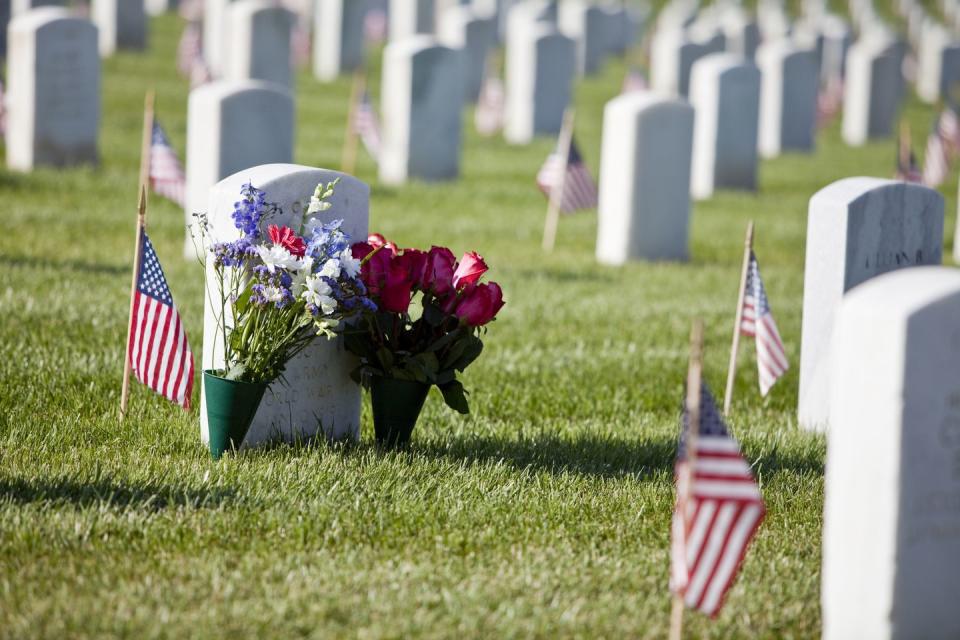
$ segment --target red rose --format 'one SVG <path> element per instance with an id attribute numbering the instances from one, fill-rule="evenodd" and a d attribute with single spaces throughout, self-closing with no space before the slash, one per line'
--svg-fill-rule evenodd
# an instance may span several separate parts
<path id="1" fill-rule="evenodd" d="M 495 317 L 504 304 L 501 287 L 495 283 L 471 285 L 465 290 L 455 311 L 455 315 L 468 325 L 474 327 L 485 325 Z"/>
<path id="2" fill-rule="evenodd" d="M 366 242 L 359 242 L 351 245 L 351 251 L 354 258 L 358 260 L 362 260 L 376 248 Z"/>
<path id="3" fill-rule="evenodd" d="M 398 257 L 391 262 L 383 286 L 379 292 L 380 308 L 385 311 L 397 313 L 406 313 L 410 304 L 413 282 L 410 276 L 408 266 Z"/>
<path id="4" fill-rule="evenodd" d="M 376 248 L 382 247 L 386 242 L 384 236 L 378 233 L 368 234 L 367 242 L 371 247 Z"/>
<path id="5" fill-rule="evenodd" d="M 384 249 L 388 251 L 395 256 L 398 252 L 398 248 L 396 244 L 392 241 L 388 241 L 383 245 Z"/>
<path id="6" fill-rule="evenodd" d="M 385 284 L 391 268 L 392 257 L 390 253 L 382 249 L 374 253 L 361 267 L 361 278 L 372 294 L 377 294 Z"/>
<path id="7" fill-rule="evenodd" d="M 427 264 L 428 254 L 423 251 L 415 249 L 404 249 L 402 253 L 394 259 L 406 268 L 409 274 L 409 278 L 414 285 L 419 285 L 422 280 L 424 271 Z"/>
<path id="8" fill-rule="evenodd" d="M 468 252 L 463 255 L 457 268 L 453 275 L 452 283 L 455 288 L 460 289 L 467 285 L 475 284 L 488 269 L 484 260 L 477 252 Z"/>
<path id="9" fill-rule="evenodd" d="M 293 255 L 297 257 L 304 257 L 306 250 L 306 244 L 303 238 L 297 236 L 291 228 L 285 226 L 269 225 L 268 230 L 269 237 L 274 244 L 285 248 Z"/>
<path id="10" fill-rule="evenodd" d="M 449 249 L 433 246 L 428 253 L 420 285 L 423 291 L 431 291 L 438 296 L 443 296 L 454 290 L 453 278 L 456 261 L 455 257 Z"/>

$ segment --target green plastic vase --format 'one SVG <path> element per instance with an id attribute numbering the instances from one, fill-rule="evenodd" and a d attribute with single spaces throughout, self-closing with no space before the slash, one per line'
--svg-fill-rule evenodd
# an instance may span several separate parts
<path id="1" fill-rule="evenodd" d="M 415 381 L 374 376 L 370 386 L 376 443 L 393 448 L 408 444 L 431 385 Z"/>
<path id="2" fill-rule="evenodd" d="M 238 448 L 242 443 L 249 429 L 269 382 L 254 383 L 230 380 L 217 376 L 210 370 L 203 371 L 208 429 L 208 443 L 211 457 L 215 460 L 219 460 L 225 451 Z"/>

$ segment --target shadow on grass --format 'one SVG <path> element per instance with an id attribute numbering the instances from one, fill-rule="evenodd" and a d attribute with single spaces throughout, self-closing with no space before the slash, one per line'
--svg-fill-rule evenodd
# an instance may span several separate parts
<path id="1" fill-rule="evenodd" d="M 588 435 L 570 438 L 544 434 L 531 438 L 508 439 L 483 436 L 473 436 L 458 440 L 415 442 L 411 449 L 412 453 L 440 458 L 486 463 L 504 461 L 519 469 L 527 468 L 555 473 L 573 473 L 603 477 L 616 477 L 631 475 L 644 479 L 664 473 L 672 475 L 677 451 L 676 439 L 630 440 Z M 824 474 L 824 460 L 813 451 L 791 452 L 777 449 L 754 458 L 748 457 L 748 462 L 755 462 L 755 467 L 765 474 L 783 472 L 801 474 Z"/>
<path id="2" fill-rule="evenodd" d="M 103 477 L 89 481 L 61 477 L 35 480 L 11 479 L 0 479 L 0 502 L 11 502 L 16 504 L 49 503 L 71 505 L 81 508 L 97 505 L 106 505 L 116 508 L 133 508 L 155 511 L 160 511 L 173 507 L 216 508 L 236 497 L 232 489 L 195 489 L 150 483 L 132 482 L 117 482 Z"/>
<path id="3" fill-rule="evenodd" d="M 130 266 L 99 264 L 76 260 L 60 260 L 44 257 L 0 255 L 0 266 L 23 269 L 52 269 L 58 271 L 78 272 L 102 275 L 110 275 L 129 274 Z"/>

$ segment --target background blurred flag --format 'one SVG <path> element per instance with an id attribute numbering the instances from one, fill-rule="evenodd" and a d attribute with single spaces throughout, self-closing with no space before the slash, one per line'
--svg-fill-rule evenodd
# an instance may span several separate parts
<path id="1" fill-rule="evenodd" d="M 701 390 L 700 422 L 693 451 L 687 451 L 691 440 L 689 418 L 685 408 L 675 474 L 677 485 L 677 501 L 672 520 L 670 589 L 682 597 L 686 605 L 711 616 L 716 616 L 744 558 L 748 546 L 765 514 L 765 507 L 759 489 L 735 439 L 731 435 L 720 417 L 709 389 L 704 385 Z"/>
<path id="2" fill-rule="evenodd" d="M 364 90 L 361 95 L 360 100 L 353 106 L 354 112 L 352 120 L 355 134 L 359 135 L 367 151 L 375 160 L 379 158 L 381 143 L 381 134 L 379 121 L 368 92 Z"/>
<path id="3" fill-rule="evenodd" d="M 620 92 L 623 94 L 639 91 L 646 91 L 649 87 L 645 76 L 639 68 L 635 67 L 631 67 L 625 75 Z"/>
<path id="4" fill-rule="evenodd" d="M 388 18 L 386 13 L 381 9 L 372 9 L 366 12 L 364 19 L 364 37 L 368 44 L 378 44 L 386 40 L 388 25 Z"/>
<path id="5" fill-rule="evenodd" d="M 296 68 L 301 68 L 305 67 L 310 63 L 311 47 L 311 42 L 310 31 L 302 24 L 302 19 L 298 19 L 292 30 L 290 42 L 291 48 L 291 63 Z"/>
<path id="6" fill-rule="evenodd" d="M 820 90 L 817 97 L 817 110 L 816 115 L 818 128 L 823 128 L 829 125 L 832 121 L 840 112 L 842 107 L 844 92 L 842 79 L 835 76 L 831 76 Z"/>
<path id="7" fill-rule="evenodd" d="M 150 184 L 154 192 L 169 199 L 181 207 L 185 206 L 185 173 L 179 160 L 159 122 L 154 121 L 151 141 L 149 174 Z"/>
<path id="8" fill-rule="evenodd" d="M 475 126 L 480 135 L 488 137 L 495 135 L 502 129 L 504 121 L 505 95 L 503 84 L 500 78 L 489 73 L 483 83 L 475 112 Z"/>
<path id="9" fill-rule="evenodd" d="M 141 259 L 134 296 L 127 356 L 131 365 L 131 370 L 138 381 L 189 411 L 194 375 L 194 360 L 180 316 L 175 307 L 160 264 L 145 230 L 140 229 Z"/>
<path id="10" fill-rule="evenodd" d="M 902 127 L 897 146 L 896 170 L 894 178 L 903 181 L 915 183 L 923 183 L 923 177 L 917 165 L 916 158 L 913 152 L 909 131 L 906 127 Z"/>
<path id="11" fill-rule="evenodd" d="M 595 208 L 598 203 L 597 186 L 585 165 L 575 141 L 572 137 L 566 158 L 558 151 L 551 153 L 537 175 L 537 185 L 549 200 L 553 189 L 562 184 L 563 191 L 561 195 L 559 211 L 567 213 L 573 212 L 577 210 Z"/>
<path id="12" fill-rule="evenodd" d="M 201 23 L 193 21 L 186 24 L 183 31 L 177 47 L 177 67 L 178 71 L 183 77 L 190 78 L 192 77 L 194 67 L 198 64 L 203 64 L 202 45 L 202 32 Z"/>
<path id="13" fill-rule="evenodd" d="M 755 254 L 751 251 L 744 297 L 744 304 L 740 329 L 742 335 L 755 338 L 761 395 L 766 396 L 773 384 L 788 370 L 789 366 L 784 347 L 771 311 Z"/>

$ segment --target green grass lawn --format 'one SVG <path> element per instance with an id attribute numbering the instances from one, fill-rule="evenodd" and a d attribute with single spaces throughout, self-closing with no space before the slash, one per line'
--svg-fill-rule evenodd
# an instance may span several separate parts
<path id="1" fill-rule="evenodd" d="M 405 246 L 449 245 L 457 252 L 480 250 L 505 290 L 507 305 L 487 336 L 485 354 L 465 375 L 474 414 L 461 418 L 432 393 L 407 453 L 384 453 L 373 447 L 369 404 L 365 399 L 362 440 L 357 446 L 281 446 L 211 461 L 199 439 L 198 412 L 184 413 L 141 387 L 133 387 L 130 419 L 117 422 L 133 243 L 142 101 L 148 86 L 158 91 L 158 114 L 177 149 L 184 150 L 187 85 L 173 70 L 179 18 L 155 19 L 149 55 L 119 55 L 104 63 L 101 167 L 16 174 L 0 170 L 5 229 L 0 242 L 0 637 L 452 637 L 665 637 L 668 620 L 668 526 L 674 498 L 672 470 L 690 323 L 697 316 L 706 322 L 706 379 L 719 393 L 724 383 L 746 222 L 757 223 L 756 251 L 793 368 L 765 401 L 759 397 L 752 341 L 744 344 L 731 424 L 760 482 L 769 512 L 718 620 L 687 614 L 688 637 L 814 637 L 820 632 L 819 581 L 825 439 L 799 430 L 795 417 L 807 200 L 816 190 L 843 176 L 891 176 L 895 152 L 892 140 L 850 150 L 839 140 L 839 120 L 820 136 L 816 153 L 762 162 L 759 194 L 725 193 L 693 207 L 691 262 L 602 267 L 594 263 L 595 213 L 563 218 L 554 254 L 539 251 L 545 204 L 533 179 L 553 140 L 517 148 L 466 131 L 462 179 L 452 184 L 378 187 L 374 163 L 362 155 L 358 175 L 372 184 L 371 226 Z M 322 86 L 305 71 L 298 77 L 297 163 L 338 167 L 350 80 Z M 202 274 L 181 258 L 184 214 L 168 201 L 151 198 L 150 232 L 197 354 L 202 340 Z M 590 168 L 598 169 L 603 104 L 618 92 L 626 65 L 613 62 L 577 88 L 577 137 Z M 911 100 L 906 109 L 919 154 L 934 111 Z M 956 180 L 945 186 L 948 239 L 953 237 Z"/>

